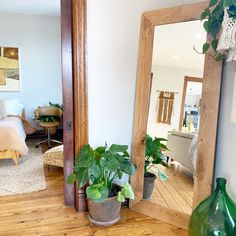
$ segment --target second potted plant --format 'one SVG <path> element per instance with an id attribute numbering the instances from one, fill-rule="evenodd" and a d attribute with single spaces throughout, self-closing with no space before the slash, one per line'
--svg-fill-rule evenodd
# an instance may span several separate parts
<path id="1" fill-rule="evenodd" d="M 154 184 L 157 177 L 158 177 L 163 181 L 168 179 L 168 177 L 163 170 L 159 169 L 161 168 L 156 165 L 161 165 L 167 167 L 168 167 L 167 160 L 167 158 L 162 152 L 169 149 L 167 147 L 164 143 L 162 143 L 167 141 L 166 139 L 160 138 L 155 137 L 154 140 L 151 136 L 147 135 L 146 138 L 145 162 L 144 179 L 143 195 L 143 199 L 150 199 L 154 188 Z M 157 175 L 153 172 L 157 170 Z M 153 170 L 154 168 L 155 166 L 155 170 Z"/>
<path id="2" fill-rule="evenodd" d="M 127 181 L 122 187 L 115 184 L 114 182 L 117 178 L 121 179 L 124 174 L 133 175 L 135 172 L 136 168 L 130 160 L 126 145 L 116 145 L 114 144 L 109 147 L 103 146 L 94 149 L 89 145 L 83 146 L 79 153 L 75 164 L 74 171 L 67 179 L 67 183 L 73 184 L 77 178 L 79 185 L 79 189 L 87 184 L 90 185 L 86 188 L 86 192 L 88 200 L 89 218 L 90 222 L 96 225 L 105 226 L 111 225 L 119 221 L 120 217 L 121 202 L 124 202 L 126 198 L 134 199 L 134 194 L 130 185 Z"/>

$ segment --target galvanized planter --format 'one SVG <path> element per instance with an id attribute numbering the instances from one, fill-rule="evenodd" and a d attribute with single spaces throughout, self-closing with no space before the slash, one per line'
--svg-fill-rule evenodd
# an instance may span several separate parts
<path id="1" fill-rule="evenodd" d="M 155 174 L 151 173 L 147 172 L 149 173 L 145 173 L 144 179 L 143 194 L 143 199 L 147 199 L 145 200 L 151 199 L 152 193 L 154 188 L 154 184 L 156 179 L 157 178 Z"/>

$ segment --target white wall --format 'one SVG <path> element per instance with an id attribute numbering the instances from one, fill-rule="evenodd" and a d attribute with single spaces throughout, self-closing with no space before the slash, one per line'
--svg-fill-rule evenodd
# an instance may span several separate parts
<path id="1" fill-rule="evenodd" d="M 149 113 L 148 126 L 147 133 L 152 136 L 167 138 L 168 132 L 174 129 L 179 130 L 180 115 L 182 99 L 183 91 L 184 80 L 185 76 L 188 76 L 202 78 L 203 76 L 203 71 L 191 70 L 186 68 L 182 68 L 162 66 L 153 65 L 152 69 L 153 75 L 151 96 L 150 103 Z M 171 125 L 157 123 L 157 105 L 159 94 L 155 91 L 165 91 L 176 92 L 179 94 L 175 94 L 174 105 L 172 116 Z"/>
<path id="2" fill-rule="evenodd" d="M 27 116 L 30 119 L 33 115 L 33 110 L 40 105 L 47 105 L 49 101 L 57 103 L 62 103 L 61 67 L 60 23 L 59 17 L 39 16 L 9 13 L 0 13 L 0 30 L 1 34 L 0 41 L 0 46 L 19 47 L 20 51 L 20 65 L 21 87 L 21 92 L 0 92 L 0 99 L 9 99 L 18 98 L 25 107 Z"/>
<path id="3" fill-rule="evenodd" d="M 194 0 L 193 1 L 187 0 L 138 0 L 134 1 L 120 0 L 88 0 L 88 73 L 89 79 L 88 83 L 89 95 L 89 130 L 90 144 L 95 145 L 101 144 L 106 140 L 110 143 L 120 143 L 131 144 L 133 121 L 134 99 L 137 64 L 139 35 L 141 14 L 145 11 L 188 3 L 201 2 Z M 216 165 L 217 175 L 227 175 L 230 181 L 229 186 L 236 197 L 236 174 L 235 170 L 236 162 L 235 154 L 236 126 L 235 124 L 230 123 L 228 114 L 232 96 L 232 94 L 227 92 L 232 90 L 233 87 L 231 83 L 236 64 L 225 67 L 223 94 L 221 106 L 221 117 L 219 123 L 218 148 L 218 156 Z"/>
<path id="4" fill-rule="evenodd" d="M 137 0 L 133 1 L 121 0 L 88 0 L 88 68 L 89 114 L 89 130 L 90 144 L 95 145 L 103 144 L 106 140 L 110 143 L 120 143 L 131 144 L 133 121 L 134 100 L 138 52 L 139 37 L 141 17 L 142 13 L 149 10 L 166 7 L 173 5 L 179 5 L 185 2 L 190 2 L 192 1 L 170 0 Z"/>

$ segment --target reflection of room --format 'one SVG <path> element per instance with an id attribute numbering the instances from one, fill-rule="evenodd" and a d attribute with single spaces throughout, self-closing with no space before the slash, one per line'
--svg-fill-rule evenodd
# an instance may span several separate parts
<path id="1" fill-rule="evenodd" d="M 193 46 L 200 48 L 205 39 L 206 35 L 199 21 L 189 22 L 159 26 L 155 28 L 152 71 L 153 75 L 151 93 L 148 122 L 147 132 L 150 136 L 167 139 L 167 147 L 170 149 L 163 153 L 168 157 L 168 162 L 169 168 L 158 166 L 163 169 L 170 178 L 166 181 L 162 181 L 158 178 L 156 179 L 153 192 L 152 201 L 167 207 L 187 213 L 190 213 L 192 209 L 193 193 L 193 183 L 194 185 L 193 175 L 196 166 L 197 134 L 200 116 L 199 117 L 202 86 L 201 79 L 197 78 L 203 78 L 204 56 L 198 54 L 193 50 Z M 175 39 L 173 42 L 173 34 Z M 188 34 L 183 33 L 188 31 Z"/>

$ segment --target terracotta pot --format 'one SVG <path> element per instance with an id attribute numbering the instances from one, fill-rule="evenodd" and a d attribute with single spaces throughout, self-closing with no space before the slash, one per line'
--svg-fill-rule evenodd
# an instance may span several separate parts
<path id="1" fill-rule="evenodd" d="M 102 203 L 98 203 L 94 202 L 89 199 L 88 199 L 89 219 L 92 224 L 100 226 L 109 226 L 114 224 L 118 222 L 120 218 L 120 215 L 121 203 L 116 200 L 116 195 L 115 197 L 111 197 L 107 199 L 103 202 Z"/>
<path id="2" fill-rule="evenodd" d="M 147 172 L 146 174 L 145 172 L 144 179 L 143 195 L 143 199 L 151 199 L 152 193 L 154 188 L 154 184 L 156 179 L 157 178 L 155 174 Z"/>

